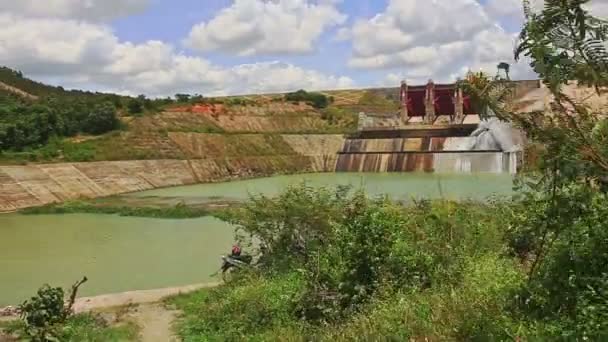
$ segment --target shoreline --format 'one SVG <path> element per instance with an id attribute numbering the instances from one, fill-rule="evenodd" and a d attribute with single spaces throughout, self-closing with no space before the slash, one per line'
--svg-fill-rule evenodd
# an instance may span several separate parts
<path id="1" fill-rule="evenodd" d="M 176 295 L 193 292 L 202 289 L 216 287 L 222 284 L 219 282 L 213 282 L 211 283 L 203 283 L 174 287 L 146 290 L 137 290 L 124 292 L 77 298 L 73 308 L 75 313 L 81 313 L 95 310 L 134 305 L 154 303 L 159 302 L 165 298 Z M 0 320 L 16 319 L 19 316 L 14 315 L 0 316 Z M 0 308 L 0 312 L 10 307 Z"/>

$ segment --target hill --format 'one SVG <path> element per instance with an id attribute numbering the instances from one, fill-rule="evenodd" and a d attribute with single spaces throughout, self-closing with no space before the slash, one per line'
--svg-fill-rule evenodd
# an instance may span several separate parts
<path id="1" fill-rule="evenodd" d="M 267 99 L 263 96 L 255 98 L 243 97 L 206 98 L 199 96 L 177 95 L 175 99 L 149 99 L 144 96 L 132 97 L 65 89 L 30 80 L 21 73 L 4 67 L 0 69 L 0 163 L 6 164 L 95 161 L 174 159 L 193 159 L 227 157 L 234 158 L 260 156 L 301 156 L 300 147 L 292 148 L 293 141 L 309 141 L 309 138 L 293 139 L 288 136 L 299 135 L 323 136 L 351 132 L 356 128 L 356 115 L 354 111 L 330 103 L 330 97 L 322 94 L 299 92 L 300 97 L 288 101 L 286 95 L 277 95 Z"/>

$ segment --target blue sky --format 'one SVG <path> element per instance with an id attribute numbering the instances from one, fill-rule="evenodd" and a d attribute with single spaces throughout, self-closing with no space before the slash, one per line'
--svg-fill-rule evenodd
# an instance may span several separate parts
<path id="1" fill-rule="evenodd" d="M 512 51 L 522 20 L 521 0 L 172 0 L 53 0 L 54 6 L 42 7 L 39 0 L 0 0 L 0 26 L 7 29 L 0 30 L 0 64 L 21 70 L 30 77 L 69 88 L 81 88 L 153 96 L 165 96 L 183 92 L 211 95 L 287 91 L 303 88 L 314 89 L 397 86 L 402 78 L 411 83 L 424 83 L 429 77 L 439 82 L 451 81 L 471 70 L 484 70 L 494 74 L 498 61 L 512 62 L 512 77 L 517 78 L 535 77 L 526 63 L 513 64 Z M 593 0 L 592 5 L 600 15 L 608 15 L 608 0 Z"/>
<path id="2" fill-rule="evenodd" d="M 165 0 L 153 0 L 150 7 L 146 11 L 129 17 L 116 19 L 111 24 L 117 36 L 124 40 L 139 43 L 152 39 L 158 39 L 180 45 L 181 40 L 188 35 L 192 27 L 198 23 L 211 20 L 221 10 L 232 5 L 233 0 L 205 0 L 202 6 L 200 0 L 180 0 L 176 2 Z M 346 42 L 338 42 L 333 39 L 338 28 L 333 28 L 324 32 L 318 39 L 317 52 L 300 55 L 283 55 L 253 56 L 243 57 L 230 54 L 212 52 L 201 55 L 215 63 L 224 66 L 265 61 L 274 61 L 278 60 L 307 68 L 315 69 L 324 73 L 335 73 L 356 78 L 363 85 L 374 83 L 383 72 L 353 70 L 344 63 L 350 55 L 350 44 Z M 363 18 L 370 18 L 381 12 L 389 3 L 385 0 L 361 0 L 359 1 L 346 1 L 338 5 L 340 11 L 348 15 L 347 24 Z M 181 46 L 185 54 L 200 55 L 197 51 Z"/>

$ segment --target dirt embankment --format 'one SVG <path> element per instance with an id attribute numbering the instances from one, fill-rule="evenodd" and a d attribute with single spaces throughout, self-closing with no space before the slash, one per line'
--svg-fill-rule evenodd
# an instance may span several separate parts
<path id="1" fill-rule="evenodd" d="M 27 99 L 32 100 L 37 100 L 38 98 L 39 97 L 30 94 L 22 90 L 9 85 L 2 82 L 0 82 L 0 89 L 7 91 Z"/>
<path id="2" fill-rule="evenodd" d="M 296 136 L 276 137 L 269 140 L 263 136 L 254 136 L 241 146 L 240 156 L 236 156 L 231 144 L 225 144 L 226 136 L 184 133 L 174 136 L 175 141 L 197 159 L 181 160 L 151 160 L 40 164 L 5 166 L 0 166 L 0 212 L 8 212 L 24 208 L 75 199 L 103 197 L 123 193 L 147 190 L 156 188 L 222 181 L 271 175 L 281 173 L 290 173 L 334 171 L 336 161 L 336 153 L 342 146 L 343 138 L 339 136 L 300 137 Z"/>

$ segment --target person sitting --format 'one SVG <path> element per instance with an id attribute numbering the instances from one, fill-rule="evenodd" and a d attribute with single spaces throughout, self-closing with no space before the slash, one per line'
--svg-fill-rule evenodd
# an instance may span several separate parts
<path id="1" fill-rule="evenodd" d="M 230 256 L 237 259 L 240 257 L 242 252 L 240 247 L 238 245 L 234 245 L 232 248 Z"/>

